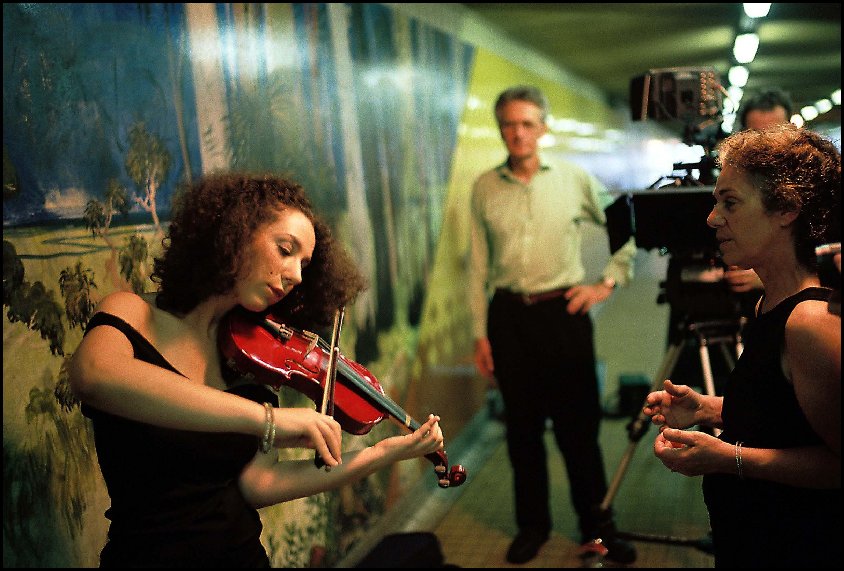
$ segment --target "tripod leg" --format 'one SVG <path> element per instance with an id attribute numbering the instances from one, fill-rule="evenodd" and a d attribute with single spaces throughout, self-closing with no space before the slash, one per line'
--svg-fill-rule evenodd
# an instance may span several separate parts
<path id="1" fill-rule="evenodd" d="M 640 409 L 638 416 L 628 427 L 630 442 L 609 486 L 603 501 L 599 506 L 602 511 L 608 511 L 617 493 L 624 475 L 629 466 L 638 443 L 650 425 L 650 418 Z M 685 344 L 685 337 L 670 346 L 665 355 L 651 388 L 651 392 L 661 390 L 665 379 L 670 378 L 679 359 Z M 635 540 L 656 541 L 681 545 L 703 545 L 704 541 L 690 540 L 682 538 L 666 536 L 654 536 L 618 531 L 614 535 L 622 538 Z M 591 567 L 602 567 L 601 560 L 606 553 L 601 550 L 602 546 L 599 539 L 581 548 L 581 558 Z"/>
<path id="2" fill-rule="evenodd" d="M 699 351 L 705 388 L 707 395 L 711 396 L 715 396 L 714 380 L 711 367 L 709 351 L 708 345 L 706 339 L 701 339 L 700 344 Z"/>
<path id="3" fill-rule="evenodd" d="M 628 427 L 630 442 L 614 475 L 604 499 L 601 504 L 601 509 L 608 511 L 617 492 L 625 473 L 628 468 L 637 445 L 642 436 L 646 433 L 651 419 L 640 410 L 638 416 Z M 665 379 L 670 377 L 683 349 L 683 340 L 670 346 L 664 357 L 651 388 L 651 392 L 660 390 Z"/>
<path id="4" fill-rule="evenodd" d="M 700 346 L 699 351 L 703 376 L 707 395 L 711 396 L 715 396 L 714 380 L 711 367 L 708 344 L 706 338 L 701 335 L 699 339 Z M 713 427 L 713 435 L 717 437 L 720 434 L 721 430 Z"/>

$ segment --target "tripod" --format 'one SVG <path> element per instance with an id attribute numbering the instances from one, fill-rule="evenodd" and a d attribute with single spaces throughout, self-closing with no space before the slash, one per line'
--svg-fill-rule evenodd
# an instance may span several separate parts
<path id="1" fill-rule="evenodd" d="M 735 366 L 735 360 L 727 345 L 733 345 L 736 359 L 740 356 L 743 349 L 742 338 L 742 330 L 747 318 L 695 320 L 689 316 L 685 316 L 678 324 L 678 335 L 668 348 L 652 385 L 650 391 L 661 390 L 664 379 L 670 378 L 684 349 L 690 341 L 697 345 L 699 358 L 705 386 L 705 390 L 708 395 L 715 395 L 715 387 L 710 358 L 710 347 L 716 345 L 720 348 L 730 369 Z M 640 409 L 637 416 L 627 427 L 630 442 L 615 473 L 600 507 L 601 513 L 608 514 L 638 444 L 650 426 L 650 418 Z M 692 539 L 669 536 L 650 535 L 618 531 L 614 533 L 618 538 L 692 546 L 711 553 L 710 538 Z M 582 558 L 602 558 L 607 552 L 598 539 L 593 545 L 584 546 L 581 553 Z M 608 528 L 608 534 L 614 532 Z M 590 566 L 601 566 L 594 563 Z"/>

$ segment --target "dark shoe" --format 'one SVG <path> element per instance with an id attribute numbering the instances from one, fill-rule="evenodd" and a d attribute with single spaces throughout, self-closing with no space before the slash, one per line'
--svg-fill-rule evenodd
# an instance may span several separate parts
<path id="1" fill-rule="evenodd" d="M 636 561 L 637 555 L 635 547 L 629 542 L 615 536 L 611 536 L 606 538 L 602 538 L 601 541 L 606 550 L 604 558 L 619 564 L 630 564 Z"/>
<path id="2" fill-rule="evenodd" d="M 602 510 L 599 506 L 594 506 L 588 519 L 581 520 L 582 541 L 581 552 L 595 552 L 600 551 L 603 557 L 619 564 L 627 564 L 632 563 L 636 560 L 637 554 L 635 548 L 628 542 L 618 537 L 618 532 L 613 519 L 613 514 L 611 509 Z M 596 549 L 595 544 L 600 545 Z"/>
<path id="3" fill-rule="evenodd" d="M 506 555 L 507 562 L 519 564 L 527 562 L 534 558 L 537 554 L 540 548 L 549 539 L 549 532 L 547 531 L 532 529 L 526 529 L 519 532 L 511 544 Z"/>

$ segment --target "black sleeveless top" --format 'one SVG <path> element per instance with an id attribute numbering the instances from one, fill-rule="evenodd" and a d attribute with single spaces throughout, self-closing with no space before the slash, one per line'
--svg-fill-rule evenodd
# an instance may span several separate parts
<path id="1" fill-rule="evenodd" d="M 260 540 L 262 526 L 257 510 L 247 504 L 238 487 L 238 476 L 257 451 L 260 442 L 257 437 L 232 433 L 210 433 L 163 428 L 122 418 L 83 404 L 81 412 L 92 420 L 98 460 L 112 504 L 105 514 L 111 521 L 107 543 L 101 554 L 101 567 L 269 567 L 269 560 Z M 99 312 L 89 322 L 86 333 L 97 326 L 108 325 L 120 330 L 130 341 L 137 359 L 180 374 L 147 339 L 124 321 L 110 314 Z M 275 402 L 273 393 L 267 387 L 252 384 L 237 386 L 226 391 L 257 402 Z"/>
<path id="2" fill-rule="evenodd" d="M 731 474 L 712 474 L 703 477 L 703 493 L 709 512 L 717 567 L 786 567 L 805 568 L 841 566 L 841 491 L 809 489 L 749 478 L 742 480 Z M 725 386 L 722 411 L 723 431 L 718 438 L 731 444 L 741 440 L 746 447 L 780 449 L 820 444 L 822 440 L 813 430 L 800 407 L 793 386 L 783 374 L 781 360 L 786 322 L 798 303 L 808 300 L 827 301 L 830 290 L 823 288 L 808 288 L 783 301 L 770 311 L 751 320 L 743 332 L 744 350 Z"/>

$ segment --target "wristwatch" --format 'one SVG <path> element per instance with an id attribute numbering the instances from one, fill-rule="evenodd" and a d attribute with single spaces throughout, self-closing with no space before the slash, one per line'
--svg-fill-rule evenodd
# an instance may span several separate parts
<path id="1" fill-rule="evenodd" d="M 616 280 L 610 277 L 603 277 L 602 280 L 602 284 L 612 290 L 616 288 Z"/>

